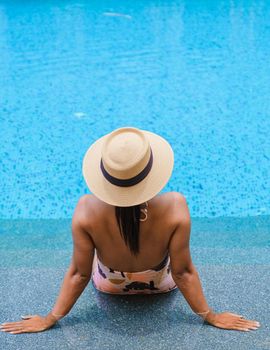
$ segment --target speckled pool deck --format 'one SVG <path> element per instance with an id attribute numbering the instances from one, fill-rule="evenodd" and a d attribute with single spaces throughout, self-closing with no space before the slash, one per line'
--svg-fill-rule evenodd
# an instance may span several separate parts
<path id="1" fill-rule="evenodd" d="M 17 349 L 135 349 L 186 349 L 190 350 L 205 349 L 270 349 L 270 317 L 269 313 L 270 295 L 270 216 L 259 216 L 258 217 L 240 218 L 192 219 L 191 254 L 200 276 L 204 292 L 209 305 L 217 312 L 229 311 L 241 314 L 247 318 L 257 320 L 262 324 L 257 331 L 243 332 L 219 329 L 204 323 L 192 311 L 179 290 L 162 295 L 146 296 L 112 296 L 95 291 L 91 281 L 69 314 L 50 330 L 40 333 L 13 335 L 0 332 L 0 349 L 10 350 Z M 70 227 L 71 220 L 0 220 L 0 251 L 1 255 L 0 268 L 0 322 L 19 320 L 22 314 L 34 313 L 43 315 L 47 313 L 54 303 L 70 260 L 72 249 Z"/>

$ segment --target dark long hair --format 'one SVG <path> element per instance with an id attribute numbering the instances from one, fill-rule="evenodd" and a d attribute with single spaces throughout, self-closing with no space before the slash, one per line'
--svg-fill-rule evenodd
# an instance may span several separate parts
<path id="1" fill-rule="evenodd" d="M 140 219 L 140 205 L 137 205 L 129 207 L 115 207 L 115 213 L 117 221 L 120 231 L 120 233 L 126 244 L 129 248 L 132 254 L 136 256 L 139 252 L 139 241 Z"/>

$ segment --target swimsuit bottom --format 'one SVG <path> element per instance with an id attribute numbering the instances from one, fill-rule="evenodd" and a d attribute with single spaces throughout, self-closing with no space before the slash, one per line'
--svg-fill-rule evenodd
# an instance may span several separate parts
<path id="1" fill-rule="evenodd" d="M 148 294 L 165 293 L 177 288 L 177 286 L 172 278 L 170 264 L 170 258 L 168 254 L 159 265 L 154 268 L 148 270 L 137 272 L 123 272 L 114 270 L 104 265 L 98 258 L 96 252 L 95 254 L 93 263 L 92 282 L 96 289 L 102 292 L 112 294 L 122 294 L 126 295 L 131 294 Z"/>

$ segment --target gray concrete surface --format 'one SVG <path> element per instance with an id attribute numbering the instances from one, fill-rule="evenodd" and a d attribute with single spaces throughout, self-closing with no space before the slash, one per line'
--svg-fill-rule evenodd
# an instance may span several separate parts
<path id="1" fill-rule="evenodd" d="M 0 332 L 0 350 L 65 349 L 100 349 L 160 349 L 164 350 L 175 349 L 195 350 L 206 349 L 232 349 L 249 350 L 270 349 L 270 316 L 269 312 L 270 292 L 269 231 L 268 231 L 270 219 L 265 217 L 262 221 L 254 219 L 249 226 L 243 220 L 234 225 L 231 219 L 230 226 L 223 220 L 223 227 L 202 220 L 194 221 L 192 232 L 193 236 L 191 249 L 194 262 L 198 270 L 208 304 L 217 312 L 228 311 L 241 314 L 250 319 L 259 321 L 262 325 L 257 331 L 242 332 L 220 329 L 202 322 L 201 318 L 194 314 L 180 292 L 176 290 L 163 295 L 129 296 L 114 296 L 101 293 L 95 290 L 91 281 L 69 314 L 47 332 L 15 335 Z M 69 262 L 72 249 L 69 228 L 69 221 L 56 222 L 49 220 L 24 222 L 0 221 L 0 323 L 19 320 L 22 314 L 36 314 L 45 315 L 52 307 L 56 298 Z M 244 244 L 244 237 L 257 236 L 252 244 Z M 223 235 L 227 235 L 227 246 L 221 243 Z"/>

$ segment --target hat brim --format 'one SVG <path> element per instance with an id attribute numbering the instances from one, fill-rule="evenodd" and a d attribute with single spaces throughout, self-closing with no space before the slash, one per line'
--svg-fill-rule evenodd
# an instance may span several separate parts
<path id="1" fill-rule="evenodd" d="M 138 205 L 152 198 L 161 191 L 168 181 L 171 176 L 174 164 L 174 154 L 170 145 L 165 139 L 158 135 L 149 131 L 140 130 L 145 133 L 151 147 L 153 155 L 153 165 L 148 175 L 142 181 L 135 185 L 127 187 L 120 187 L 112 184 L 104 177 L 100 168 L 101 152 L 103 143 L 107 135 L 100 138 L 89 147 L 83 159 L 82 170 L 83 176 L 90 191 L 101 200 L 111 205 L 123 207 Z"/>

